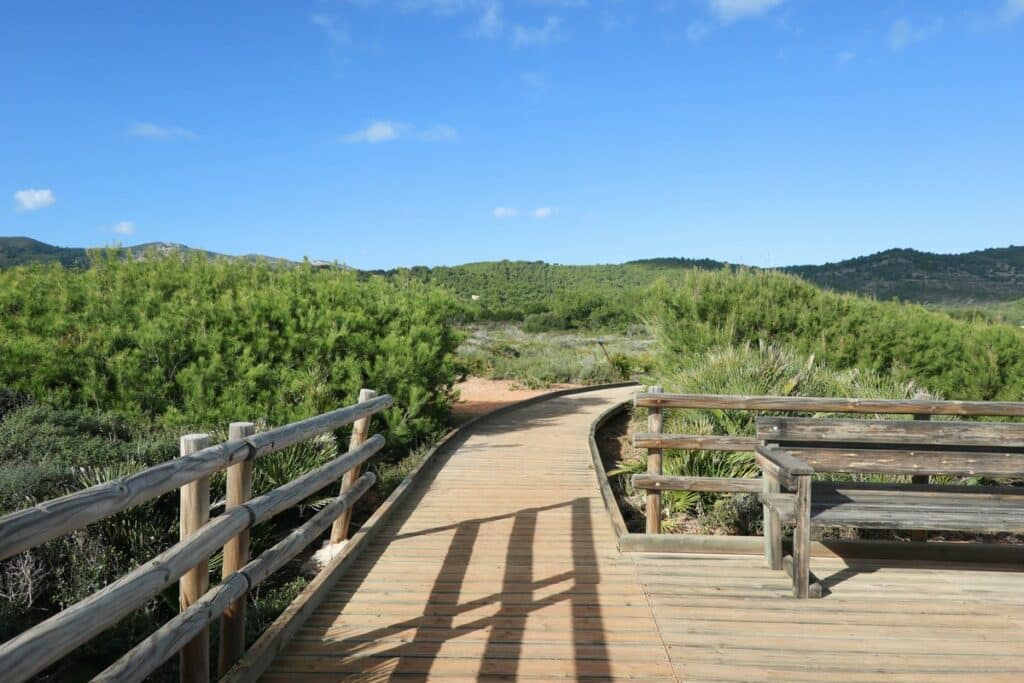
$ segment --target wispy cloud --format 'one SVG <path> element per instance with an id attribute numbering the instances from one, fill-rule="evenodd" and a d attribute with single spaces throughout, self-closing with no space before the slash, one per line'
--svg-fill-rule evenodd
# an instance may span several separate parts
<path id="1" fill-rule="evenodd" d="M 348 44 L 350 38 L 348 31 L 338 25 L 334 18 L 329 15 L 321 13 L 310 15 L 310 21 L 315 25 L 322 29 L 324 33 L 334 45 Z"/>
<path id="2" fill-rule="evenodd" d="M 130 221 L 121 221 L 114 225 L 112 229 L 113 232 L 120 235 L 134 235 L 136 228 L 134 222 Z"/>
<path id="3" fill-rule="evenodd" d="M 901 50 L 911 45 L 925 41 L 937 35 L 942 29 L 943 23 L 941 19 L 934 19 L 926 24 L 915 25 L 905 18 L 901 18 L 892 25 L 889 34 L 889 43 L 891 48 L 895 50 Z"/>
<path id="4" fill-rule="evenodd" d="M 348 144 L 364 143 L 373 144 L 395 141 L 401 139 L 412 139 L 424 142 L 443 142 L 456 140 L 458 136 L 457 130 L 452 126 L 441 124 L 425 128 L 418 128 L 408 124 L 385 120 L 372 120 L 365 127 L 340 137 L 338 141 Z"/>
<path id="5" fill-rule="evenodd" d="M 23 189 L 15 192 L 13 197 L 19 211 L 33 211 L 48 207 L 56 203 L 55 193 L 50 189 Z"/>
<path id="6" fill-rule="evenodd" d="M 192 140 L 198 137 L 196 133 L 189 129 L 178 126 L 162 125 L 146 122 L 132 124 L 129 131 L 132 136 L 160 140 Z"/>
<path id="7" fill-rule="evenodd" d="M 502 6 L 500 2 L 492 1 L 484 4 L 477 23 L 476 30 L 476 35 L 487 38 L 496 38 L 500 36 L 504 29 L 504 21 L 502 15 Z"/>
<path id="8" fill-rule="evenodd" d="M 518 216 L 519 212 L 518 209 L 509 207 L 499 206 L 494 209 L 493 212 L 494 217 L 499 219 L 510 218 Z"/>
<path id="9" fill-rule="evenodd" d="M 696 20 L 689 23 L 686 30 L 686 39 L 692 44 L 697 44 L 701 42 L 710 34 L 712 27 L 708 22 L 700 20 Z"/>
<path id="10" fill-rule="evenodd" d="M 533 217 L 540 219 L 544 219 L 549 217 L 554 213 L 554 209 L 550 207 L 541 207 L 533 210 Z"/>
<path id="11" fill-rule="evenodd" d="M 550 81 L 546 75 L 538 72 L 525 72 L 520 74 L 520 80 L 524 86 L 532 90 L 540 91 L 548 89 L 550 86 Z"/>
<path id="12" fill-rule="evenodd" d="M 782 4 L 783 0 L 709 0 L 709 7 L 712 13 L 723 23 L 728 23 L 762 14 L 775 7 Z"/>
<path id="13" fill-rule="evenodd" d="M 541 26 L 531 27 L 520 25 L 514 27 L 512 39 L 513 44 L 517 46 L 544 45 L 559 41 L 563 38 L 561 29 L 563 22 L 558 16 L 549 16 Z"/>
<path id="14" fill-rule="evenodd" d="M 856 58 L 856 53 L 848 50 L 840 51 L 836 56 L 836 63 L 841 66 L 845 66 L 851 62 Z"/>
<path id="15" fill-rule="evenodd" d="M 1007 23 L 1011 23 L 1024 16 L 1024 0 L 1006 0 L 1001 12 L 1001 19 Z"/>
<path id="16" fill-rule="evenodd" d="M 498 206 L 493 211 L 494 218 L 503 219 L 514 218 L 520 216 L 522 212 L 516 207 Z M 555 209 L 551 207 L 539 207 L 530 211 L 525 214 L 536 219 L 547 219 L 555 213 Z"/>

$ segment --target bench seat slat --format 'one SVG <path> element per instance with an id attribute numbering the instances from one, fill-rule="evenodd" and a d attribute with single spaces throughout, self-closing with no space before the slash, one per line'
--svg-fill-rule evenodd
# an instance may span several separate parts
<path id="1" fill-rule="evenodd" d="M 1024 494 L 1000 493 L 937 492 L 929 498 L 927 492 L 885 489 L 838 488 L 834 485 L 822 487 L 816 484 L 812 494 L 811 523 L 813 528 L 837 527 L 917 530 L 921 529 L 989 533 L 1005 532 L 1016 533 L 1024 532 Z M 762 496 L 763 501 L 777 511 L 783 523 L 792 524 L 795 520 L 794 497 L 786 494 L 767 494 Z"/>
<path id="2" fill-rule="evenodd" d="M 758 438 L 770 442 L 840 442 L 874 444 L 911 445 L 930 444 L 936 446 L 973 447 L 990 447 L 997 450 L 1010 449 L 1024 449 L 1024 424 L 1011 423 L 940 421 L 880 420 L 757 417 Z"/>

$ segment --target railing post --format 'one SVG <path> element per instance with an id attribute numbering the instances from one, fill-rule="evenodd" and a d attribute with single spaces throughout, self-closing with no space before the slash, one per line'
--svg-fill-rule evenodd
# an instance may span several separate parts
<path id="1" fill-rule="evenodd" d="M 210 495 L 210 477 L 205 477 L 180 487 L 180 539 L 185 541 L 209 521 Z M 202 633 L 182 648 L 179 654 L 180 668 L 180 680 L 184 683 L 205 683 L 209 678 L 209 632 L 207 627 Z M 208 557 L 182 576 L 179 582 L 179 603 L 182 611 L 196 603 L 209 588 Z M 180 438 L 180 456 L 186 456 L 209 446 L 211 441 L 208 434 L 190 434 Z"/>
<path id="2" fill-rule="evenodd" d="M 342 513 L 332 526 L 330 541 L 331 544 L 339 543 L 347 538 L 352 515 L 352 506 Z M 349 446 L 349 452 L 366 442 L 370 424 L 370 417 L 358 419 L 354 424 Z M 362 466 L 351 469 L 344 476 L 340 491 L 343 494 L 350 489 L 361 474 Z M 370 400 L 379 395 L 377 391 L 365 388 L 360 390 L 358 402 L 362 403 Z"/>
<path id="3" fill-rule="evenodd" d="M 928 537 L 928 530 L 911 530 L 911 540 L 915 542 L 926 542 Z M 930 480 L 929 474 L 923 475 L 912 475 L 912 483 L 917 484 L 928 484 Z M 916 421 L 927 421 L 931 419 L 931 414 L 914 414 L 912 418 Z M 915 400 L 931 398 L 929 394 L 923 392 L 915 395 Z"/>
<path id="4" fill-rule="evenodd" d="M 218 668 L 219 676 L 223 676 L 243 655 L 245 648 L 246 620 L 246 595 L 229 605 L 220 619 L 220 639 L 218 655 Z M 252 495 L 252 481 L 253 463 L 248 459 L 227 469 L 226 510 L 247 503 Z M 222 580 L 245 565 L 249 559 L 250 530 L 246 529 L 226 544 L 223 551 Z M 240 440 L 255 434 L 255 425 L 250 422 L 234 422 L 229 425 L 229 440 Z"/>
<path id="5" fill-rule="evenodd" d="M 646 534 L 659 534 L 661 527 L 661 492 L 657 490 L 649 490 L 647 495 L 646 512 Z M 649 448 L 647 454 L 647 473 L 654 475 L 662 475 L 662 450 L 658 448 Z M 650 407 L 648 411 L 648 433 L 661 434 L 663 427 L 663 418 L 662 409 L 658 407 Z M 649 388 L 648 393 L 663 393 L 663 388 L 659 386 L 653 386 Z"/>

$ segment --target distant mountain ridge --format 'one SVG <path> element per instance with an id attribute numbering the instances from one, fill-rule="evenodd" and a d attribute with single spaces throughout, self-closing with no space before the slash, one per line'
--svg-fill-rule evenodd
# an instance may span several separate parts
<path id="1" fill-rule="evenodd" d="M 873 296 L 883 300 L 895 298 L 921 303 L 943 305 L 989 304 L 1024 299 L 1024 246 L 1010 246 L 957 254 L 937 254 L 909 249 L 892 249 L 865 256 L 832 263 L 784 267 L 777 270 L 799 276 L 824 288 Z M 613 269 L 620 268 L 630 272 L 629 281 L 654 280 L 659 273 L 684 268 L 718 269 L 735 265 L 714 260 L 665 257 L 630 261 L 620 265 L 560 266 L 538 262 L 521 262 L 521 266 L 541 268 L 548 273 L 557 268 L 562 277 L 571 277 L 570 272 Z M 58 262 L 70 267 L 82 267 L 88 264 L 86 249 L 53 246 L 27 237 L 0 237 L 0 268 L 39 262 Z M 124 247 L 126 251 L 137 256 L 155 250 L 162 253 L 181 252 L 197 252 L 219 257 L 223 255 L 173 243 L 156 242 Z M 467 275 L 490 277 L 500 262 L 441 267 L 433 269 L 415 268 L 417 272 L 466 271 Z M 231 257 L 252 260 L 263 258 L 280 263 L 292 263 L 284 259 L 254 255 Z M 394 271 L 372 271 L 387 275 Z"/>

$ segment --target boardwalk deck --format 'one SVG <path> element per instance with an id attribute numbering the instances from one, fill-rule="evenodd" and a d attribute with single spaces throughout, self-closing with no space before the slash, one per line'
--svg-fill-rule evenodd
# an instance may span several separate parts
<path id="1" fill-rule="evenodd" d="M 414 491 L 268 670 L 265 681 L 515 679 L 529 681 L 561 679 L 614 680 L 1022 680 L 1024 668 L 1024 572 L 955 570 L 934 566 L 852 565 L 835 560 L 816 561 L 815 570 L 834 593 L 819 601 L 794 601 L 787 577 L 767 569 L 759 556 L 620 555 L 601 499 L 587 444 L 588 428 L 600 412 L 632 395 L 632 387 L 562 396 L 484 420 L 465 432 L 424 476 Z"/>

